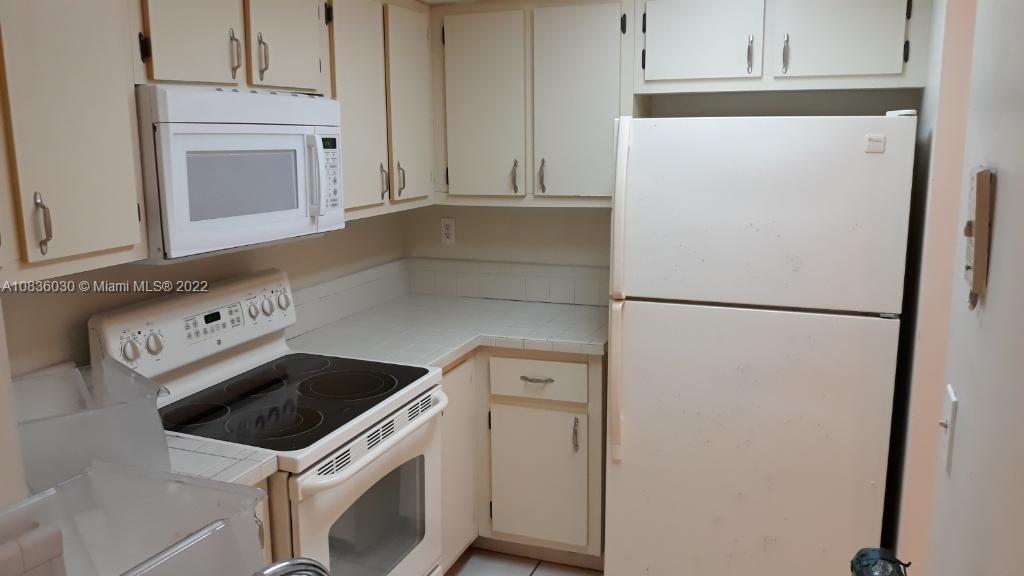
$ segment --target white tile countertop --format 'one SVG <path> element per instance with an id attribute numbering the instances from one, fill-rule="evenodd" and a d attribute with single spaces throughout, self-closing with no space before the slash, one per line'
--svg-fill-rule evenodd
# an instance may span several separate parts
<path id="1" fill-rule="evenodd" d="M 513 301 L 466 297 L 410 294 L 396 298 L 291 338 L 288 345 L 295 350 L 346 357 L 353 357 L 394 363 L 443 367 L 482 346 L 602 355 L 607 341 L 607 308 L 600 306 Z M 277 459 L 273 453 L 249 447 L 168 433 L 172 470 L 178 473 L 253 486 L 277 471 Z"/>
<path id="2" fill-rule="evenodd" d="M 277 471 L 277 456 L 271 452 L 256 448 L 192 437 L 184 437 L 172 432 L 167 432 L 167 437 L 172 472 L 221 481 L 253 486 L 265 479 Z"/>
<path id="3" fill-rule="evenodd" d="M 602 355 L 607 341 L 607 307 L 513 301 L 478 298 L 411 294 L 397 298 L 292 338 L 288 343 L 293 349 L 307 352 L 416 365 L 446 366 L 481 345 L 522 349 Z"/>

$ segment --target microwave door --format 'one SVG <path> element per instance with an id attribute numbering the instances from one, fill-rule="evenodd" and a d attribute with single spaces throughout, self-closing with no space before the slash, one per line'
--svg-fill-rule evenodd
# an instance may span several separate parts
<path id="1" fill-rule="evenodd" d="M 164 228 L 165 257 L 174 258 L 294 237 L 317 232 L 317 213 L 311 207 L 315 186 L 309 167 L 316 154 L 307 146 L 308 128 L 287 126 L 169 124 L 157 126 L 160 146 L 162 223 Z"/>

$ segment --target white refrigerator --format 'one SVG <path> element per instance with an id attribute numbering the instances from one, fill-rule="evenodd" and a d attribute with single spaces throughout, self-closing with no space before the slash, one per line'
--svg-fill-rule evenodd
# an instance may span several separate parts
<path id="1" fill-rule="evenodd" d="M 609 406 L 605 553 L 606 576 L 811 576 L 846 573 L 855 550 L 880 543 L 904 275 L 916 123 L 912 112 L 875 117 L 799 117 L 619 119 L 613 224 L 608 391 Z"/>

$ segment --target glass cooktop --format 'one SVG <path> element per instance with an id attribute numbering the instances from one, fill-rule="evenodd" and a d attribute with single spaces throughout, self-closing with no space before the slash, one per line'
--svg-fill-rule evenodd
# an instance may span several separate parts
<path id="1" fill-rule="evenodd" d="M 159 409 L 165 430 L 280 451 L 288 451 L 306 448 L 428 373 L 424 368 L 301 353 L 286 355 Z"/>

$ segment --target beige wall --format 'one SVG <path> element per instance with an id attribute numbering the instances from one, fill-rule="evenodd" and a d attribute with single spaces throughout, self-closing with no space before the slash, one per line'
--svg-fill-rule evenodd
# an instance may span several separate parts
<path id="1" fill-rule="evenodd" d="M 347 223 L 346 229 L 322 237 L 165 266 L 122 265 L 67 277 L 76 280 L 195 279 L 214 281 L 274 266 L 286 270 L 294 287 L 302 287 L 404 257 L 426 257 L 537 263 L 608 266 L 609 259 L 610 210 L 600 209 L 442 207 L 438 206 Z M 89 363 L 86 324 L 92 314 L 148 298 L 145 294 L 13 295 L 2 295 L 10 353 L 11 372 L 16 375 L 69 360 L 82 364 Z M 456 217 L 456 245 L 446 246 L 440 243 L 440 217 Z"/>
<path id="2" fill-rule="evenodd" d="M 1021 546 L 1024 521 L 1024 452 L 1021 448 L 1024 426 L 1021 410 L 1024 405 L 1024 303 L 1021 296 L 1024 285 L 1024 258 L 1020 257 L 1024 239 L 1024 66 L 1015 56 L 1020 54 L 1019 26 L 1024 20 L 1024 3 L 1019 0 L 978 0 L 964 167 L 969 169 L 984 164 L 998 173 L 988 294 L 974 312 L 967 309 L 967 287 L 956 271 L 950 329 L 948 381 L 956 387 L 960 400 L 951 473 L 947 475 L 941 464 L 934 469 L 938 478 L 933 525 L 933 547 L 930 573 L 934 576 L 1008 575 L 1021 573 Z M 961 222 L 966 217 L 967 180 L 961 183 L 960 206 Z M 962 246 L 958 249 L 956 270 L 963 270 Z"/>
<path id="3" fill-rule="evenodd" d="M 921 161 L 915 174 L 915 189 L 928 191 L 924 227 L 914 348 L 898 534 L 898 552 L 901 557 L 913 561 L 915 573 L 927 574 L 931 543 L 931 516 L 935 492 L 934 472 L 938 456 L 939 429 L 935 424 L 942 409 L 949 321 L 956 250 L 960 236 L 959 217 L 962 175 L 962 165 L 973 36 L 973 19 L 975 0 L 937 0 L 934 6 L 933 62 L 928 85 L 925 90 L 920 118 L 918 156 Z"/>
<path id="4" fill-rule="evenodd" d="M 608 266 L 610 261 L 610 209 L 592 208 L 513 208 L 434 206 L 406 214 L 405 224 L 405 254 L 410 257 L 420 257 L 589 266 Z M 454 217 L 456 221 L 456 244 L 442 245 L 440 239 L 440 221 L 441 217 Z"/>

